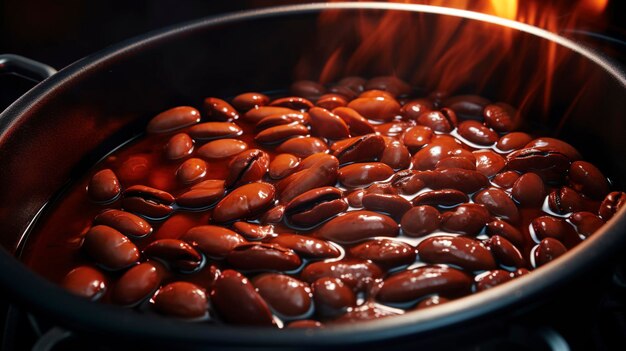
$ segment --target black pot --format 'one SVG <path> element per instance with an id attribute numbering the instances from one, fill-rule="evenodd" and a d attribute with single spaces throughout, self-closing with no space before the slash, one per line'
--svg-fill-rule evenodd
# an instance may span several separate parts
<path id="1" fill-rule="evenodd" d="M 360 343 L 386 348 L 400 342 L 428 345 L 444 340 L 459 342 L 458 335 L 476 334 L 477 323 L 498 324 L 501 316 L 539 305 L 559 294 L 577 277 L 585 276 L 623 248 L 626 241 L 626 209 L 622 210 L 593 236 L 554 262 L 507 284 L 433 308 L 396 317 L 321 330 L 278 330 L 184 323 L 169 319 L 146 316 L 122 308 L 93 303 L 74 297 L 30 271 L 16 259 L 25 234 L 41 209 L 67 183 L 89 168 L 111 147 L 140 133 L 147 120 L 158 112 L 175 105 L 199 105 L 205 96 L 229 96 L 242 91 L 269 91 L 286 87 L 295 79 L 292 72 L 303 52 L 315 50 L 311 43 L 319 42 L 314 30 L 319 12 L 327 8 L 342 9 L 341 15 L 348 24 L 364 14 L 372 18 L 384 16 L 380 9 L 399 11 L 424 23 L 424 27 L 461 18 L 469 22 L 481 21 L 483 30 L 493 33 L 507 30 L 515 44 L 522 41 L 539 53 L 516 52 L 516 45 L 510 46 L 511 56 L 525 55 L 524 72 L 535 72 L 543 66 L 542 48 L 551 45 L 557 53 L 566 56 L 555 73 L 549 108 L 539 101 L 526 105 L 527 124 L 553 135 L 558 130 L 558 137 L 570 142 L 608 174 L 616 184 L 626 185 L 626 164 L 622 161 L 626 146 L 626 78 L 608 61 L 575 43 L 529 26 L 465 12 L 418 5 L 374 3 L 333 3 L 289 6 L 237 13 L 200 20 L 148 34 L 109 48 L 72 64 L 45 80 L 19 99 L 0 115 L 0 241 L 5 249 L 0 251 L 0 285 L 13 301 L 68 328 L 114 343 L 129 342 L 170 348 L 281 347 L 294 348 L 343 347 Z M 486 71 L 499 72 L 485 85 L 459 84 L 454 93 L 478 92 L 494 100 L 504 100 L 518 106 L 534 82 L 525 81 L 529 75 L 503 76 L 510 65 L 509 58 L 479 66 L 466 77 L 468 82 L 483 79 Z M 369 66 L 356 73 L 366 76 L 383 73 Z M 520 86 L 515 94 L 505 88 L 513 81 Z M 417 56 L 414 69 L 425 69 Z M 460 33 L 458 40 L 472 40 Z"/>

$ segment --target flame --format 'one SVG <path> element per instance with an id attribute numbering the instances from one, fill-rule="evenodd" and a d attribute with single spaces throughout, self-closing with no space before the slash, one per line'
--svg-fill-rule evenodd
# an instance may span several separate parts
<path id="1" fill-rule="evenodd" d="M 300 79 L 316 79 L 323 83 L 329 83 L 350 75 L 361 75 L 367 77 L 378 75 L 395 75 L 428 92 L 451 94 L 472 92 L 480 93 L 496 80 L 511 80 L 501 95 L 522 105 L 540 100 L 547 111 L 554 86 L 555 73 L 568 58 L 566 53 L 558 48 L 557 44 L 546 40 L 537 45 L 537 41 L 528 40 L 512 29 L 499 27 L 490 23 L 445 16 L 435 22 L 428 14 L 397 11 L 378 13 L 363 11 L 355 19 L 340 10 L 328 10 L 320 13 L 318 31 L 322 40 L 313 46 L 311 52 L 302 59 L 296 68 L 296 77 Z M 488 14 L 533 25 L 552 32 L 561 33 L 583 26 L 600 29 L 608 0 L 581 0 L 573 4 L 566 0 L 530 0 L 522 2 L 517 0 L 396 0 L 392 2 L 409 3 L 448 7 Z M 529 72 L 527 60 L 531 56 L 540 62 Z M 522 84 L 515 84 L 521 79 L 529 81 L 520 92 Z"/>

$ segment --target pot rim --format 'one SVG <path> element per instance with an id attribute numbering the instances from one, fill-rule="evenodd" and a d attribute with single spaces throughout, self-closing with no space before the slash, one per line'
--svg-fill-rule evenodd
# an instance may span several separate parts
<path id="1" fill-rule="evenodd" d="M 120 307 L 94 303 L 75 297 L 31 271 L 6 250 L 0 250 L 0 283 L 15 300 L 35 311 L 54 318 L 62 324 L 91 333 L 114 335 L 130 340 L 153 339 L 190 344 L 219 345 L 235 345 L 314 346 L 352 344 L 420 334 L 475 319 L 524 302 L 530 302 L 539 295 L 548 293 L 614 254 L 626 241 L 622 228 L 626 228 L 626 208 L 623 208 L 594 235 L 550 264 L 539 268 L 529 274 L 489 290 L 425 310 L 415 311 L 391 318 L 362 322 L 323 329 L 281 329 L 182 323 L 172 319 L 139 314 Z M 219 15 L 168 27 L 127 40 L 79 60 L 34 87 L 0 114 L 0 149 L 4 140 L 14 129 L 19 127 L 21 118 L 28 110 L 53 98 L 54 94 L 111 62 L 175 37 L 219 25 L 273 17 L 314 13 L 330 9 L 357 10 L 361 9 L 406 11 L 458 17 L 492 23 L 516 29 L 553 42 L 572 50 L 596 63 L 626 89 L 626 77 L 618 67 L 592 50 L 545 30 L 515 21 L 475 12 L 426 5 L 370 2 L 352 3 L 317 3 L 271 7 Z"/>

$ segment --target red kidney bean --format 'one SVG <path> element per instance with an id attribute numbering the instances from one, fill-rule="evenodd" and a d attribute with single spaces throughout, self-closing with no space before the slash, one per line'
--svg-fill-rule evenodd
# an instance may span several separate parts
<path id="1" fill-rule="evenodd" d="M 497 174 L 492 178 L 492 182 L 496 185 L 504 189 L 508 189 L 513 187 L 514 183 L 520 178 L 520 174 L 514 171 L 505 171 Z"/>
<path id="2" fill-rule="evenodd" d="M 533 140 L 526 145 L 525 144 L 525 148 L 539 150 L 539 151 L 554 152 L 559 153 L 566 156 L 571 162 L 576 161 L 582 158 L 579 152 L 571 145 L 561 140 L 556 139 L 547 137 L 541 137 Z"/>
<path id="3" fill-rule="evenodd" d="M 309 110 L 310 117 L 311 131 L 313 135 L 324 137 L 330 139 L 343 139 L 349 137 L 350 134 L 348 126 L 340 117 L 325 109 L 318 107 L 314 107 Z"/>
<path id="4" fill-rule="evenodd" d="M 422 241 L 417 247 L 417 251 L 421 261 L 429 263 L 439 263 L 454 264 L 470 271 L 485 270 L 493 269 L 497 267 L 495 260 L 489 249 L 479 241 L 471 238 L 458 236 L 443 236 L 438 236 L 430 237 Z"/>
<path id="5" fill-rule="evenodd" d="M 433 171 L 425 171 L 420 174 L 420 178 L 425 182 L 427 186 L 433 189 L 456 189 L 468 193 L 473 193 L 489 185 L 487 177 L 476 171 L 457 168 L 451 168 L 449 169 L 440 169 Z"/>
<path id="6" fill-rule="evenodd" d="M 217 259 L 224 258 L 234 249 L 238 246 L 246 242 L 245 239 L 233 231 L 219 226 L 207 225 L 201 225 L 190 229 L 179 238 L 209 257 Z"/>
<path id="7" fill-rule="evenodd" d="M 232 121 L 238 119 L 239 115 L 235 108 L 225 101 L 221 99 L 213 97 L 205 98 L 203 105 L 204 109 L 207 113 L 208 117 L 212 120 L 223 121 Z"/>
<path id="8" fill-rule="evenodd" d="M 302 158 L 307 157 L 316 153 L 321 153 L 327 151 L 327 147 L 326 143 L 322 140 L 314 137 L 298 137 L 289 139 L 284 142 L 277 147 L 276 151 L 280 153 L 289 153 Z"/>
<path id="9" fill-rule="evenodd" d="M 298 268 L 302 262 L 298 255 L 292 250 L 281 246 L 277 244 L 257 243 L 245 243 L 239 245 L 229 252 L 227 256 L 227 262 L 232 266 L 236 268 L 248 270 L 260 270 L 289 271 Z"/>
<path id="10" fill-rule="evenodd" d="M 275 236 L 274 227 L 273 225 L 261 225 L 245 222 L 240 221 L 233 223 L 233 229 L 249 240 L 259 240 L 264 239 L 267 237 Z"/>
<path id="11" fill-rule="evenodd" d="M 461 295 L 471 292 L 472 279 L 469 275 L 459 270 L 450 267 L 442 266 L 425 266 L 395 274 L 384 280 L 383 284 L 376 297 L 380 302 L 405 302 L 412 301 L 431 294 L 439 294 L 446 295 L 450 294 Z"/>
<path id="12" fill-rule="evenodd" d="M 293 317 L 301 316 L 308 312 L 312 304 L 312 295 L 310 287 L 305 283 L 286 275 L 269 273 L 255 277 L 252 282 L 258 292 L 272 309 L 284 316 Z"/>
<path id="13" fill-rule="evenodd" d="M 359 162 L 374 161 L 378 159 L 385 149 L 385 142 L 382 136 L 374 134 L 368 134 L 363 136 L 355 138 L 349 142 L 346 143 L 334 150 L 333 154 L 339 160 L 340 164 L 344 164 L 354 162 Z"/>
<path id="14" fill-rule="evenodd" d="M 519 177 L 519 178 L 514 184 L 511 191 L 512 196 L 522 207 L 540 207 L 544 200 L 546 193 L 546 189 L 543 180 L 536 173 L 525 173 Z"/>
<path id="15" fill-rule="evenodd" d="M 402 139 L 404 143 L 410 151 L 415 152 L 430 143 L 433 135 L 433 131 L 430 127 L 421 125 L 417 125 L 407 129 L 403 135 Z"/>
<path id="16" fill-rule="evenodd" d="M 260 143 L 270 144 L 279 143 L 290 138 L 300 136 L 304 136 L 309 134 L 309 131 L 307 127 L 297 122 L 293 122 L 293 123 L 281 125 L 276 126 L 265 129 L 260 132 L 255 136 L 255 140 Z"/>
<path id="17" fill-rule="evenodd" d="M 406 195 L 412 195 L 417 193 L 417 192 L 425 187 L 425 184 L 418 176 L 416 171 L 412 170 L 402 170 L 396 173 L 395 173 L 391 180 L 391 185 L 396 188 L 397 188 L 399 193 Z"/>
<path id="18" fill-rule="evenodd" d="M 414 207 L 405 213 L 400 222 L 404 234 L 411 237 L 420 237 L 428 234 L 439 228 L 441 217 L 440 213 L 434 207 L 424 205 Z"/>
<path id="19" fill-rule="evenodd" d="M 506 152 L 522 149 L 526 145 L 532 141 L 532 137 L 526 133 L 520 132 L 513 132 L 504 135 L 497 141 L 496 147 L 500 150 Z"/>
<path id="20" fill-rule="evenodd" d="M 308 110 L 314 106 L 309 100 L 301 97 L 293 96 L 291 97 L 279 98 L 271 102 L 269 105 L 272 106 L 284 107 L 296 110 L 304 111 Z"/>
<path id="21" fill-rule="evenodd" d="M 313 296 L 316 308 L 316 312 L 324 316 L 336 316 L 344 312 L 351 307 L 356 306 L 356 296 L 350 287 L 347 286 L 341 279 L 328 277 L 323 277 L 318 279 L 311 285 L 313 292 Z"/>
<path id="22" fill-rule="evenodd" d="M 464 204 L 455 208 L 454 211 L 444 213 L 442 216 L 441 225 L 441 229 L 450 232 L 471 235 L 477 235 L 484 227 L 490 218 L 489 212 L 483 205 L 475 204 Z"/>
<path id="23" fill-rule="evenodd" d="M 232 138 L 241 135 L 243 132 L 241 128 L 234 123 L 228 122 L 206 122 L 195 125 L 188 129 L 188 133 L 193 139 L 200 140 L 208 140 L 224 138 Z"/>
<path id="24" fill-rule="evenodd" d="M 245 93 L 236 96 L 232 101 L 233 106 L 240 111 L 246 112 L 251 109 L 267 105 L 269 102 L 269 97 L 261 93 L 253 92 Z"/>
<path id="25" fill-rule="evenodd" d="M 338 179 L 340 183 L 348 187 L 356 187 L 368 185 L 374 182 L 384 180 L 390 177 L 394 173 L 392 168 L 383 163 L 377 162 L 371 162 L 369 163 L 357 163 L 345 166 L 339 169 L 338 174 Z"/>
<path id="26" fill-rule="evenodd" d="M 261 182 L 257 182 L 244 185 L 237 188 L 223 198 L 215 207 L 213 213 L 213 219 L 217 222 L 227 222 L 238 219 L 243 219 L 251 217 L 258 214 L 273 203 L 275 192 L 274 186 L 270 184 Z"/>
<path id="27" fill-rule="evenodd" d="M 303 228 L 308 228 L 316 226 L 328 219 L 344 211 L 348 208 L 348 204 L 342 199 L 342 191 L 333 187 L 322 187 L 310 190 L 296 197 L 285 206 L 286 217 L 289 223 Z"/>
<path id="28" fill-rule="evenodd" d="M 598 212 L 601 218 L 606 221 L 610 220 L 616 212 L 617 213 L 626 203 L 626 193 L 622 192 L 615 191 L 608 194 L 604 199 L 601 204 Z"/>
<path id="29" fill-rule="evenodd" d="M 308 113 L 304 112 L 293 112 L 293 113 L 269 115 L 265 117 L 256 123 L 255 129 L 258 131 L 263 131 L 263 130 L 278 126 L 282 126 L 296 123 L 305 125 L 309 123 L 310 118 Z"/>
<path id="30" fill-rule="evenodd" d="M 378 121 L 391 121 L 396 116 L 400 114 L 401 105 L 393 98 L 378 96 L 380 97 L 360 97 L 349 102 L 348 107 L 353 109 L 365 118 Z"/>
<path id="31" fill-rule="evenodd" d="M 180 281 L 168 284 L 159 289 L 153 298 L 154 302 L 154 307 L 158 312 L 162 314 L 184 318 L 196 318 L 204 316 L 208 313 L 208 302 L 205 291 L 194 284 L 188 282 Z"/>
<path id="32" fill-rule="evenodd" d="M 127 236 L 138 238 L 142 238 L 152 233 L 153 229 L 147 221 L 131 213 L 114 209 L 109 209 L 101 213 L 94 218 L 94 224 L 99 224 L 109 226 Z"/>
<path id="33" fill-rule="evenodd" d="M 534 254 L 535 266 L 538 267 L 545 265 L 547 263 L 552 261 L 567 252 L 567 248 L 558 240 L 553 238 L 544 238 L 535 249 Z"/>
<path id="34" fill-rule="evenodd" d="M 365 193 L 368 194 L 376 194 L 393 195 L 397 195 L 397 191 L 395 187 L 388 183 L 380 183 L 378 184 L 373 184 L 367 187 Z"/>
<path id="35" fill-rule="evenodd" d="M 387 194 L 367 193 L 362 198 L 362 204 L 364 208 L 373 211 L 388 213 L 393 218 L 398 221 L 402 218 L 405 213 L 412 208 L 412 203 L 399 195 L 391 194 Z"/>
<path id="36" fill-rule="evenodd" d="M 547 237 L 556 239 L 563 243 L 567 248 L 571 248 L 582 241 L 572 226 L 564 220 L 559 218 L 555 218 L 550 216 L 541 216 L 534 219 L 531 223 L 531 225 L 535 232 L 537 238 L 542 239 L 547 238 Z"/>
<path id="37" fill-rule="evenodd" d="M 280 203 L 286 203 L 292 200 L 297 196 L 309 190 L 320 187 L 334 185 L 337 178 L 339 162 L 334 156 L 324 154 L 315 160 L 310 167 L 295 173 L 280 181 L 277 185 L 279 196 Z M 307 161 L 306 159 L 301 162 L 301 168 Z"/>
<path id="38" fill-rule="evenodd" d="M 420 170 L 430 170 L 434 169 L 438 161 L 447 157 L 455 150 L 458 149 L 458 145 L 445 142 L 439 142 L 433 141 L 433 142 L 424 147 L 414 154 L 412 160 L 413 165 L 413 169 Z"/>
<path id="39" fill-rule="evenodd" d="M 416 206 L 423 205 L 442 206 L 446 207 L 455 206 L 469 201 L 469 197 L 464 193 L 458 190 L 452 189 L 439 189 L 441 190 L 427 191 L 422 193 L 418 195 L 412 200 L 412 204 Z"/>
<path id="40" fill-rule="evenodd" d="M 148 257 L 157 259 L 165 262 L 170 266 L 179 270 L 186 271 L 192 271 L 200 267 L 202 261 L 202 257 L 194 248 L 184 241 L 176 239 L 159 239 L 148 244 L 143 251 L 144 255 Z"/>
<path id="41" fill-rule="evenodd" d="M 164 268 L 156 262 L 145 262 L 131 268 L 122 275 L 113 288 L 111 296 L 111 300 L 116 303 L 122 305 L 133 305 L 144 300 L 157 290 L 161 283 L 163 277 L 163 273 Z"/>
<path id="42" fill-rule="evenodd" d="M 108 203 L 114 201 L 119 195 L 121 191 L 121 187 L 118 179 L 114 172 L 110 169 L 104 169 L 94 174 L 91 179 L 87 188 L 89 197 L 94 201 L 100 203 Z"/>
<path id="43" fill-rule="evenodd" d="M 498 235 L 503 237 L 512 242 L 516 246 L 521 248 L 525 241 L 523 234 L 519 230 L 508 223 L 500 219 L 496 219 L 486 224 L 488 225 L 486 229 L 488 235 L 493 236 Z"/>
<path id="44" fill-rule="evenodd" d="M 199 111 L 192 107 L 186 106 L 179 106 L 160 113 L 150 120 L 146 128 L 148 133 L 166 133 L 181 129 L 197 123 L 199 122 L 201 117 Z"/>
<path id="45" fill-rule="evenodd" d="M 404 118 L 412 120 L 416 120 L 422 114 L 426 112 L 432 111 L 434 108 L 432 102 L 426 99 L 415 99 L 417 100 L 412 100 L 403 105 L 401 109 L 401 113 Z"/>
<path id="46" fill-rule="evenodd" d="M 101 298 L 107 289 L 107 281 L 103 273 L 95 268 L 88 266 L 80 266 L 71 270 L 63 279 L 61 286 L 68 291 L 78 296 L 92 300 L 97 300 Z"/>
<path id="47" fill-rule="evenodd" d="M 201 180 L 206 176 L 207 172 L 207 165 L 205 161 L 201 159 L 197 158 L 190 158 L 182 163 L 179 167 L 176 172 L 177 179 L 184 184 L 189 184 L 197 182 Z"/>
<path id="48" fill-rule="evenodd" d="M 351 76 L 341 79 L 336 85 L 336 87 L 342 87 L 351 90 L 354 94 L 354 96 L 359 93 L 363 92 L 366 81 L 364 78 L 356 76 Z"/>
<path id="49" fill-rule="evenodd" d="M 298 113 L 299 111 L 289 108 L 273 106 L 261 106 L 256 108 L 248 110 L 242 117 L 243 120 L 250 123 L 257 123 L 266 117 L 272 115 L 285 114 L 289 114 Z"/>
<path id="50" fill-rule="evenodd" d="M 338 107 L 334 109 L 333 108 L 332 113 L 340 117 L 348 126 L 351 135 L 357 136 L 360 135 L 370 134 L 375 132 L 373 127 L 366 118 L 362 116 L 356 111 L 351 108 L 347 107 Z"/>
<path id="51" fill-rule="evenodd" d="M 281 179 L 289 175 L 294 172 L 297 167 L 299 166 L 300 162 L 299 158 L 290 154 L 285 153 L 276 155 L 269 165 L 269 174 L 271 178 L 276 179 Z"/>
<path id="52" fill-rule="evenodd" d="M 570 222 L 576 227 L 577 232 L 585 237 L 585 238 L 591 235 L 601 227 L 605 222 L 601 218 L 594 214 L 590 212 L 586 212 L 578 212 L 572 213 L 569 217 Z"/>
<path id="53" fill-rule="evenodd" d="M 208 142 L 197 150 L 197 155 L 204 158 L 209 159 L 222 159 L 232 157 L 237 155 L 248 149 L 248 145 L 243 141 L 236 139 L 227 138 L 225 139 L 220 139 Z"/>
<path id="54" fill-rule="evenodd" d="M 192 139 L 188 134 L 184 133 L 178 133 L 170 138 L 168 142 L 164 148 L 165 158 L 172 160 L 176 160 L 184 158 L 190 155 L 193 151 L 194 147 L 194 143 Z"/>
<path id="55" fill-rule="evenodd" d="M 216 203 L 220 199 L 221 199 L 225 192 L 224 181 L 220 180 L 205 180 L 193 186 L 187 191 L 177 197 L 176 202 L 181 206 L 191 208 L 201 208 L 210 206 Z"/>
<path id="56" fill-rule="evenodd" d="M 137 213 L 152 218 L 162 218 L 170 215 L 173 211 L 172 205 L 175 199 L 172 195 L 164 191 L 157 189 L 141 185 L 135 185 L 126 189 L 123 194 L 122 203 L 122 208 L 128 211 Z"/>
<path id="57" fill-rule="evenodd" d="M 473 152 L 476 159 L 476 170 L 487 177 L 492 177 L 502 170 L 506 165 L 505 159 L 501 156 L 490 150 L 478 150 Z"/>
<path id="58" fill-rule="evenodd" d="M 462 118 L 466 119 L 483 120 L 483 109 L 490 104 L 490 101 L 478 95 L 458 95 L 447 98 L 443 101 L 443 105 L 455 111 Z"/>
<path id="59" fill-rule="evenodd" d="M 329 242 L 322 240 L 306 236 L 293 234 L 281 234 L 268 240 L 269 243 L 276 244 L 292 250 L 302 257 L 312 259 L 316 259 L 335 258 L 340 256 L 342 252 Z"/>
<path id="60" fill-rule="evenodd" d="M 432 307 L 446 303 L 450 301 L 449 299 L 442 297 L 438 295 L 434 295 L 426 298 L 422 300 L 416 305 L 415 310 L 419 310 L 427 308 Z"/>
<path id="61" fill-rule="evenodd" d="M 344 283 L 356 291 L 361 290 L 373 283 L 383 276 L 383 271 L 375 264 L 370 261 L 354 259 L 345 259 L 340 261 L 331 261 L 315 262 L 310 264 L 305 267 L 301 274 L 301 278 L 308 283 L 312 283 L 321 278 L 325 277 L 341 279 Z"/>
<path id="62" fill-rule="evenodd" d="M 460 123 L 458 127 L 458 133 L 464 138 L 473 143 L 480 145 L 486 145 L 484 146 L 493 145 L 498 139 L 498 134 L 491 129 L 485 126 L 479 122 L 471 120 L 467 120 Z"/>
<path id="63" fill-rule="evenodd" d="M 397 237 L 399 231 L 397 223 L 389 217 L 375 212 L 361 210 L 359 211 L 352 211 L 340 216 L 336 217 L 325 223 L 316 232 L 316 236 L 327 240 L 331 240 L 340 243 L 349 243 L 376 236 Z"/>
<path id="64" fill-rule="evenodd" d="M 319 100 L 317 101 L 316 106 L 332 111 L 334 109 L 340 107 L 344 107 L 349 103 L 344 96 L 337 94 L 326 94 L 321 96 Z"/>
<path id="65" fill-rule="evenodd" d="M 439 160 L 436 165 L 434 169 L 440 169 L 457 168 L 469 170 L 476 171 L 476 165 L 475 161 L 472 161 L 464 157 L 453 156 Z"/>
<path id="66" fill-rule="evenodd" d="M 476 285 L 476 291 L 484 291 L 507 282 L 515 278 L 514 274 L 510 272 L 498 269 L 485 272 L 475 277 Z"/>
<path id="67" fill-rule="evenodd" d="M 381 162 L 396 170 L 406 169 L 410 166 L 411 156 L 410 152 L 404 144 L 400 141 L 396 140 L 392 140 L 386 145 L 384 150 L 380 158 Z"/>
<path id="68" fill-rule="evenodd" d="M 533 172 L 539 175 L 547 182 L 558 182 L 562 180 L 566 174 L 570 166 L 570 162 L 567 156 L 561 153 L 553 151 L 542 151 L 538 149 L 529 148 L 525 148 L 513 152 L 507 155 L 507 162 L 508 168 L 522 173 Z"/>
<path id="69" fill-rule="evenodd" d="M 248 279 L 238 272 L 231 270 L 225 270 L 215 282 L 211 291 L 210 296 L 212 304 L 222 319 L 229 323 L 245 325 L 258 325 L 269 326 L 274 325 L 273 316 L 266 302 L 255 289 Z"/>
<path id="70" fill-rule="evenodd" d="M 405 266 L 411 264 L 415 261 L 416 255 L 415 249 L 409 245 L 405 243 L 388 239 L 376 239 L 374 240 L 369 240 L 351 248 L 350 252 L 353 257 L 372 261 L 382 267 L 389 269 L 396 267 Z"/>
<path id="71" fill-rule="evenodd" d="M 558 189 L 554 189 L 548 196 L 548 204 L 550 209 L 556 213 L 560 214 L 564 214 L 583 210 L 585 209 L 584 200 L 576 191 L 568 187 L 564 186 Z"/>
<path id="72" fill-rule="evenodd" d="M 447 133 L 451 131 L 455 128 L 457 123 L 457 119 L 456 115 L 452 109 L 444 108 L 438 111 L 434 111 L 426 112 L 422 114 L 417 118 L 417 122 L 422 125 L 426 126 L 430 128 L 434 131 Z"/>
<path id="73" fill-rule="evenodd" d="M 251 183 L 262 179 L 268 171 L 269 165 L 269 155 L 263 151 L 256 149 L 251 149 L 240 153 L 234 158 L 230 162 L 228 166 L 229 171 L 224 184 L 226 188 L 236 187 L 247 183 Z"/>
<path id="74" fill-rule="evenodd" d="M 484 205 L 494 216 L 500 217 L 512 223 L 518 223 L 520 219 L 520 214 L 515 204 L 506 192 L 498 188 L 488 188 L 474 195 L 474 201 L 475 203 Z"/>
<path id="75" fill-rule="evenodd" d="M 363 207 L 362 202 L 362 197 L 364 196 L 365 192 L 363 189 L 359 189 L 351 192 L 346 197 L 346 199 L 348 203 L 351 207 L 357 208 L 361 208 Z"/>
<path id="76" fill-rule="evenodd" d="M 601 199 L 609 193 L 610 189 L 609 184 L 606 178 L 597 167 L 590 163 L 583 161 L 575 161 L 570 166 L 569 173 L 569 183 L 573 189 L 584 194 L 594 199 Z"/>
<path id="77" fill-rule="evenodd" d="M 322 85 L 320 83 L 308 80 L 301 80 L 293 83 L 290 88 L 291 93 L 297 96 L 302 96 L 308 99 L 312 100 L 316 100 L 322 95 L 326 92 L 326 88 Z"/>
<path id="78" fill-rule="evenodd" d="M 405 82 L 393 76 L 380 76 L 369 79 L 365 85 L 365 90 L 371 90 L 373 89 L 386 91 L 394 96 L 407 95 L 411 93 L 411 87 Z"/>
<path id="79" fill-rule="evenodd" d="M 487 245 L 498 262 L 504 265 L 514 267 L 525 267 L 525 262 L 519 250 L 508 240 L 503 237 L 498 235 L 493 235 L 486 243 Z"/>
<path id="80" fill-rule="evenodd" d="M 115 270 L 119 270 L 127 267 L 137 262 L 140 256 L 137 247 L 125 236 L 118 231 L 110 227 L 102 225 L 98 225 L 89 229 L 85 236 L 82 246 L 85 251 L 98 263 L 108 269 Z"/>
<path id="81" fill-rule="evenodd" d="M 259 217 L 259 221 L 264 224 L 271 223 L 278 223 L 282 221 L 284 217 L 285 207 L 284 205 L 278 205 L 276 206 L 271 208 L 264 213 Z"/>
<path id="82" fill-rule="evenodd" d="M 509 132 L 515 129 L 516 116 L 516 112 L 511 106 L 504 104 L 499 103 L 485 106 L 483 111 L 483 115 L 486 125 L 490 127 L 499 132 Z"/>

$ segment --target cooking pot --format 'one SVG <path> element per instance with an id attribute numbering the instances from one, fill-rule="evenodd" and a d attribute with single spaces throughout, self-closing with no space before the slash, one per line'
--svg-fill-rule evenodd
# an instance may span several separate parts
<path id="1" fill-rule="evenodd" d="M 189 323 L 142 314 L 119 307 L 89 302 L 73 296 L 28 270 L 17 258 L 28 231 L 46 203 L 52 201 L 62 188 L 91 166 L 111 148 L 139 134 L 148 119 L 163 110 L 178 105 L 199 105 L 205 96 L 227 97 L 243 91 L 271 91 L 288 87 L 295 78 L 294 69 L 304 53 L 315 49 L 311 43 L 325 42 L 315 30 L 319 13 L 332 8 L 347 23 L 358 21 L 364 14 L 375 19 L 390 11 L 405 13 L 428 28 L 446 21 L 480 22 L 482 30 L 493 33 L 508 31 L 514 43 L 522 41 L 532 48 L 550 47 L 566 57 L 555 71 L 549 105 L 539 99 L 525 105 L 526 124 L 546 135 L 556 135 L 570 142 L 608 174 L 618 189 L 626 183 L 626 164 L 622 153 L 626 150 L 626 77 L 605 58 L 567 39 L 531 26 L 483 14 L 423 5 L 379 3 L 324 3 L 267 8 L 218 16 L 179 25 L 131 39 L 80 60 L 46 79 L 21 97 L 0 115 L 0 213 L 0 283 L 4 292 L 16 303 L 66 328 L 87 334 L 100 342 L 147 347 L 221 349 L 232 347 L 296 348 L 345 347 L 361 344 L 371 347 L 384 347 L 409 342 L 416 345 L 434 345 L 442 340 L 461 342 L 459 337 L 481 337 L 481 326 L 495 325 L 512 312 L 536 307 L 560 294 L 574 282 L 580 287 L 591 273 L 624 248 L 626 241 L 626 210 L 622 209 L 594 235 L 555 261 L 527 275 L 498 287 L 439 306 L 395 317 L 317 330 L 284 330 Z M 480 93 L 495 101 L 503 100 L 519 107 L 525 96 L 509 93 L 505 86 L 516 83 L 520 92 L 532 90 L 534 82 L 524 73 L 513 76 L 502 75 L 511 64 L 507 58 L 525 54 L 523 72 L 537 72 L 546 63 L 542 51 L 517 52 L 514 44 L 508 57 L 475 68 L 464 77 L 467 82 L 484 80 L 487 67 L 493 76 L 485 85 L 459 84 L 453 94 Z M 52 72 L 32 62 L 18 61 L 17 68 L 43 77 Z M 369 76 L 382 73 L 365 66 L 358 74 Z M 416 57 L 413 70 L 429 69 Z M 456 40 L 477 40 L 461 31 Z"/>

